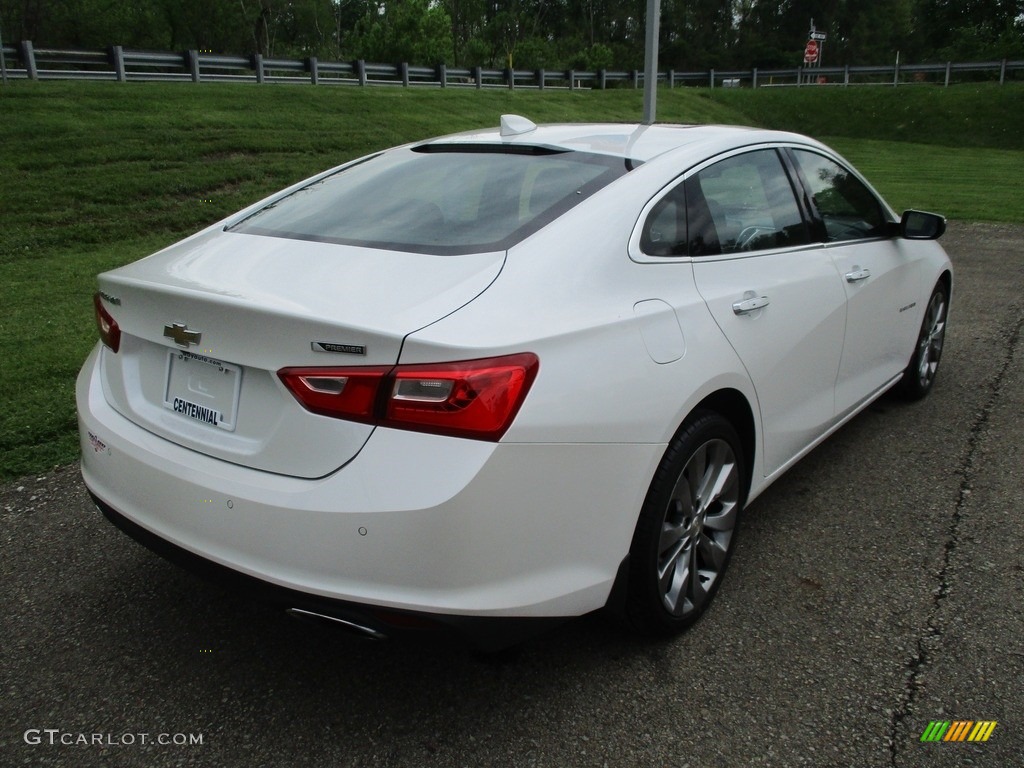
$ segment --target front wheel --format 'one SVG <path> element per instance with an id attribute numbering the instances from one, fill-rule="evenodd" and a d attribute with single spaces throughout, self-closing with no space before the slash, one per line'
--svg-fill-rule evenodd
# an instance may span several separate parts
<path id="1" fill-rule="evenodd" d="M 935 287 L 928 303 L 917 342 L 909 364 L 897 386 L 900 394 L 911 401 L 923 398 L 932 388 L 937 372 L 943 349 L 949 301 L 949 294 L 945 285 L 940 281 Z"/>
<path id="2" fill-rule="evenodd" d="M 689 418 L 669 447 L 658 468 L 639 517 L 631 547 L 627 613 L 634 626 L 644 634 L 666 636 L 680 632 L 699 618 L 718 590 L 734 546 L 739 516 L 745 497 L 745 477 L 740 439 L 729 421 L 717 413 L 702 410 Z"/>

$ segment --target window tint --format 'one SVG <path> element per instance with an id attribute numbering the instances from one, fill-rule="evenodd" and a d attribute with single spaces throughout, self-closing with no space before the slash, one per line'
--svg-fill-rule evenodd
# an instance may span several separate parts
<path id="1" fill-rule="evenodd" d="M 505 249 L 532 233 L 627 171 L 622 159 L 576 152 L 528 151 L 485 145 L 442 145 L 438 148 L 394 150 L 347 168 L 311 184 L 256 212 L 230 229 L 236 232 L 436 254 L 453 254 Z"/>
<path id="2" fill-rule="evenodd" d="M 833 161 L 817 153 L 805 150 L 794 150 L 793 153 L 810 188 L 812 199 L 825 226 L 827 240 L 831 242 L 882 236 L 885 232 L 885 217 L 882 206 L 870 190 L 849 171 Z"/>
<path id="3" fill-rule="evenodd" d="M 733 157 L 706 168 L 676 187 L 654 206 L 648 216 L 641 234 L 641 250 L 649 255 L 662 256 L 684 255 L 699 256 L 791 246 L 810 242 L 809 234 L 798 207 L 789 178 L 775 150 L 761 150 Z"/>
<path id="4" fill-rule="evenodd" d="M 641 234 L 641 250 L 647 254 L 657 256 L 670 256 L 687 255 L 686 205 L 683 185 L 679 185 L 654 206 L 649 215 Z"/>
<path id="5" fill-rule="evenodd" d="M 793 246 L 809 242 L 809 234 L 800 212 L 789 178 L 775 150 L 761 150 L 732 157 L 708 167 L 686 180 L 685 185 L 687 212 L 688 249 L 691 256 L 712 255 Z"/>

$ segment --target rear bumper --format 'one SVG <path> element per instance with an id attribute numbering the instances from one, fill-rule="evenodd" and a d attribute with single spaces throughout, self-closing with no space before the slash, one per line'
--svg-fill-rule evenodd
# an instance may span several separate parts
<path id="1" fill-rule="evenodd" d="M 77 388 L 84 480 L 102 510 L 123 530 L 171 559 L 255 587 L 278 603 L 332 616 L 353 615 L 378 621 L 382 614 L 423 615 L 437 623 L 476 635 L 492 619 L 552 619 L 585 614 L 605 605 L 621 562 L 627 554 L 640 505 L 664 446 L 643 444 L 494 444 L 378 428 L 356 459 L 327 477 L 308 481 L 249 469 L 193 452 L 141 429 L 112 409 L 103 398 L 94 354 L 82 369 Z"/>
<path id="2" fill-rule="evenodd" d="M 468 641 L 473 647 L 483 651 L 497 651 L 525 641 L 563 622 L 565 618 L 553 617 L 517 618 L 513 617 L 483 617 L 433 614 L 385 609 L 318 596 L 273 584 L 210 561 L 160 538 L 116 511 L 92 493 L 94 502 L 106 518 L 123 532 L 163 558 L 210 581 L 222 584 L 285 610 L 298 618 L 322 622 L 370 640 L 381 640 L 397 637 L 416 639 L 440 639 L 455 638 Z"/>

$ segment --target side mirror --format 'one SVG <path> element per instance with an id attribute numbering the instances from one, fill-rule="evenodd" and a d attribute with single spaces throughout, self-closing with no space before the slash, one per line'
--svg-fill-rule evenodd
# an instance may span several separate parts
<path id="1" fill-rule="evenodd" d="M 944 216 L 932 213 L 914 210 L 908 210 L 903 213 L 899 227 L 899 235 L 903 238 L 913 240 L 935 240 L 942 236 L 946 229 L 946 220 Z"/>

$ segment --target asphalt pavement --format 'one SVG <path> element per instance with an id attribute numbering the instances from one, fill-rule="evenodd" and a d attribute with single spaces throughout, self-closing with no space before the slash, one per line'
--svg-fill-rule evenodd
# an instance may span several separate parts
<path id="1" fill-rule="evenodd" d="M 729 574 L 712 608 L 692 630 L 671 642 L 643 642 L 607 620 L 588 616 L 531 642 L 509 658 L 482 659 L 457 647 L 368 642 L 303 623 L 196 578 L 157 558 L 112 527 L 92 506 L 74 466 L 0 486 L 0 623 L 0 766 L 491 766 L 732 768 L 743 766 L 1024 766 L 1024 460 L 1020 446 L 1024 411 L 1024 227 L 953 223 L 943 241 L 956 266 L 952 316 L 939 377 L 931 397 L 910 406 L 885 397 L 811 454 L 749 508 Z M 921 741 L 932 722 L 995 722 L 985 742 Z"/>

